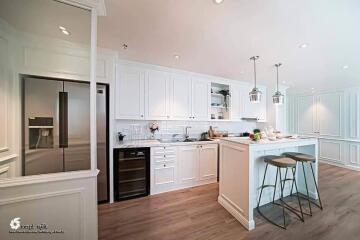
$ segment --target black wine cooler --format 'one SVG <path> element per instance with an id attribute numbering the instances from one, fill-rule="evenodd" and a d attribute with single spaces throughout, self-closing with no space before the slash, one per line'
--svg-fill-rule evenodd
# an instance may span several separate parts
<path id="1" fill-rule="evenodd" d="M 114 149 L 114 197 L 115 201 L 120 201 L 128 199 L 146 196 L 150 194 L 150 148 L 128 148 L 126 149 Z"/>

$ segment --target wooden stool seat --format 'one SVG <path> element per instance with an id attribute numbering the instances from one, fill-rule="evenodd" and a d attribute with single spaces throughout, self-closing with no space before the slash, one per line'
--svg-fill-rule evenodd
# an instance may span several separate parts
<path id="1" fill-rule="evenodd" d="M 271 165 L 282 168 L 295 167 L 296 167 L 296 161 L 293 159 L 288 157 L 272 155 L 267 155 L 269 156 L 265 156 L 264 159 L 265 162 L 270 164 Z"/>
<path id="2" fill-rule="evenodd" d="M 310 162 L 315 163 L 316 161 L 315 157 L 307 154 L 295 152 L 286 152 L 282 154 L 284 155 L 282 156 L 284 156 L 294 159 L 295 161 L 304 162 Z"/>

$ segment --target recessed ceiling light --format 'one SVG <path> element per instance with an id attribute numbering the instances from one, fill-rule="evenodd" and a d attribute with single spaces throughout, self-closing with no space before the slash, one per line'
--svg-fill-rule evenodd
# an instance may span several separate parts
<path id="1" fill-rule="evenodd" d="M 348 69 L 350 67 L 348 65 L 344 65 L 343 68 L 344 69 Z"/>
<path id="2" fill-rule="evenodd" d="M 174 55 L 174 59 L 179 60 L 180 58 L 180 56 L 178 55 Z"/>
<path id="3" fill-rule="evenodd" d="M 287 83 L 285 82 L 287 81 L 282 81 L 283 84 Z"/>
<path id="4" fill-rule="evenodd" d="M 59 26 L 60 31 L 65 35 L 70 35 L 70 33 L 65 27 L 61 26 Z"/>
<path id="5" fill-rule="evenodd" d="M 71 33 L 66 30 L 62 30 L 62 33 L 66 35 L 71 35 L 69 34 Z"/>
<path id="6" fill-rule="evenodd" d="M 215 4 L 220 4 L 225 0 L 213 0 Z"/>
<path id="7" fill-rule="evenodd" d="M 299 48 L 307 48 L 309 45 L 310 44 L 304 43 L 300 45 L 299 44 Z"/>

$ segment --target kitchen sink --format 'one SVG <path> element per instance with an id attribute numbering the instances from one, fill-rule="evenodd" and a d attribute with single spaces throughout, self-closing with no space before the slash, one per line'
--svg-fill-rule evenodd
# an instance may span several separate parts
<path id="1" fill-rule="evenodd" d="M 159 141 L 162 143 L 171 143 L 186 142 L 195 142 L 202 141 L 200 142 L 207 141 L 213 141 L 210 139 L 201 139 L 193 138 L 189 138 L 184 140 L 178 139 L 160 139 Z"/>

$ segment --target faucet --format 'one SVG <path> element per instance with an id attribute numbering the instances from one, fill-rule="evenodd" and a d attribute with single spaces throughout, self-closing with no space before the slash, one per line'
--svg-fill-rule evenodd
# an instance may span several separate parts
<path id="1" fill-rule="evenodd" d="M 185 129 L 185 139 L 188 139 L 189 137 L 188 129 L 192 127 L 190 126 L 186 126 Z"/>

